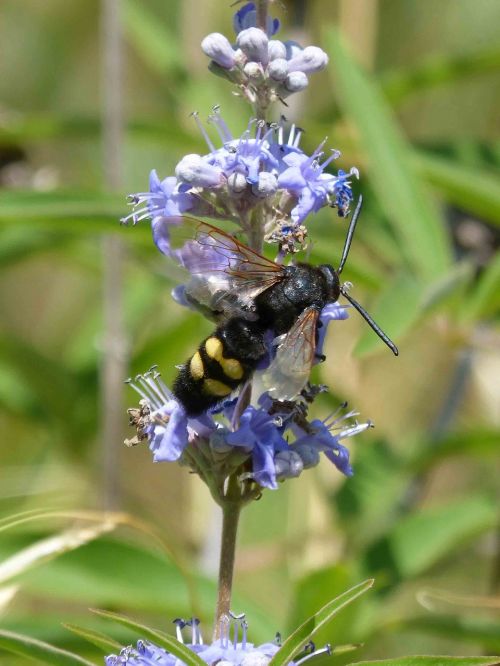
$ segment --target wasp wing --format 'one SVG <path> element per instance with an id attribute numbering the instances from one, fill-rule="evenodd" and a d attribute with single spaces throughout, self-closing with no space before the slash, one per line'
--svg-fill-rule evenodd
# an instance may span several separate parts
<path id="1" fill-rule="evenodd" d="M 188 216 L 160 218 L 155 220 L 153 233 L 158 246 L 168 245 L 168 254 L 176 259 L 179 264 L 189 272 L 190 278 L 185 287 L 185 294 L 188 301 L 199 305 L 223 316 L 229 316 L 240 310 L 249 313 L 253 308 L 253 302 L 256 296 L 283 279 L 285 272 L 283 267 L 264 257 L 241 242 L 233 236 L 210 224 Z"/>
<path id="2" fill-rule="evenodd" d="M 287 334 L 285 334 L 277 349 L 275 357 L 268 368 L 263 373 L 261 382 L 272 398 L 279 400 L 292 400 L 299 394 L 309 379 L 310 372 L 315 359 L 316 339 L 316 332 L 319 315 L 318 308 L 310 307 L 304 310 Z"/>

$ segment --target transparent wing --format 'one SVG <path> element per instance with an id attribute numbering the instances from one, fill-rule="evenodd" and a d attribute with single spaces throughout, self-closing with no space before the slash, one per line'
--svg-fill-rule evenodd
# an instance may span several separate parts
<path id="1" fill-rule="evenodd" d="M 309 379 L 311 369 L 315 359 L 316 339 L 316 329 L 319 316 L 318 308 L 311 307 L 304 310 L 290 330 L 283 338 L 277 349 L 275 358 L 263 373 L 261 380 L 264 387 L 275 400 L 292 400 L 300 393 Z"/>
<path id="2" fill-rule="evenodd" d="M 256 296 L 283 279 L 285 273 L 284 268 L 254 251 L 229 234 L 205 222 L 186 216 L 158 220 L 155 232 L 159 237 L 169 236 L 170 254 L 191 274 L 186 286 L 186 297 L 192 301 L 215 311 L 251 310 Z"/>

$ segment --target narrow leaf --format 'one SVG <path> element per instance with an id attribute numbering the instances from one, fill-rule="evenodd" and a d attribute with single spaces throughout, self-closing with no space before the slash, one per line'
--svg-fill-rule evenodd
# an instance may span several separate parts
<path id="1" fill-rule="evenodd" d="M 355 124 L 360 136 L 360 144 L 365 152 L 369 167 L 368 176 L 378 197 L 379 202 L 400 242 L 402 254 L 418 276 L 428 280 L 438 277 L 449 265 L 451 252 L 444 228 L 434 205 L 423 185 L 411 160 L 412 152 L 408 143 L 399 128 L 388 103 L 384 97 L 378 84 L 359 68 L 344 46 L 338 31 L 330 30 L 327 34 L 327 46 L 331 53 L 338 102 L 343 108 L 346 118 Z"/>
<path id="2" fill-rule="evenodd" d="M 437 656 L 410 656 L 408 657 L 401 657 L 393 659 L 356 662 L 349 666 L 495 666 L 500 663 L 499 657 L 459 657 Z"/>
<path id="3" fill-rule="evenodd" d="M 373 586 L 374 580 L 370 579 L 345 592 L 328 603 L 314 615 L 308 619 L 293 632 L 285 641 L 279 651 L 275 654 L 270 663 L 270 666 L 282 666 L 292 660 L 294 655 L 296 655 L 320 628 L 328 622 L 339 612 L 349 604 Z"/>
<path id="4" fill-rule="evenodd" d="M 109 520 L 89 527 L 69 529 L 56 535 L 39 541 L 23 549 L 1 562 L 0 567 L 0 584 L 3 584 L 33 568 L 55 557 L 80 547 L 85 544 L 114 529 L 117 525 L 116 521 Z"/>
<path id="5" fill-rule="evenodd" d="M 206 666 L 206 663 L 188 648 L 173 637 L 163 632 L 150 628 L 122 615 L 107 611 L 95 609 L 91 609 L 92 612 L 102 617 L 113 620 L 137 632 L 140 638 L 147 639 L 159 646 L 164 648 L 184 662 L 189 666 Z"/>
<path id="6" fill-rule="evenodd" d="M 473 169 L 450 160 L 420 151 L 413 154 L 412 160 L 419 174 L 435 187 L 446 197 L 447 201 L 459 207 L 463 210 L 475 216 L 500 226 L 500 178 L 490 171 L 483 169 Z"/>
<path id="7" fill-rule="evenodd" d="M 500 50 L 496 44 L 494 47 L 474 52 L 452 56 L 448 53 L 440 54 L 423 60 L 413 67 L 405 67 L 405 69 L 388 72 L 382 77 L 382 83 L 385 94 L 393 104 L 398 104 L 412 94 L 438 86 L 463 80 L 467 77 L 500 70 Z"/>
<path id="8" fill-rule="evenodd" d="M 86 641 L 99 648 L 106 654 L 117 653 L 123 648 L 118 642 L 102 633 L 97 631 L 71 624 L 63 624 L 63 627 L 86 640 Z"/>
<path id="9" fill-rule="evenodd" d="M 86 660 L 74 654 L 33 638 L 12 632 L 0 629 L 0 648 L 9 652 L 56 666 L 72 666 L 76 665 L 85 666 L 96 666 L 91 662 Z"/>

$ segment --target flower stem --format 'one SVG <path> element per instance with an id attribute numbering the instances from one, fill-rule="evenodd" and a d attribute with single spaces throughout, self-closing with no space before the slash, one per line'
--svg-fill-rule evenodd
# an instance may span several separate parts
<path id="1" fill-rule="evenodd" d="M 240 513 L 242 504 L 241 499 L 231 499 L 231 488 L 228 487 L 227 500 L 221 503 L 223 514 L 223 519 L 218 584 L 218 596 L 215 616 L 214 639 L 219 638 L 220 626 L 220 619 L 223 615 L 227 615 L 230 609 L 235 557 L 237 531 Z M 238 483 L 234 476 L 229 479 L 230 486 Z"/>
<path id="2" fill-rule="evenodd" d="M 270 0 L 257 0 L 256 5 L 256 20 L 257 26 L 266 32 L 267 28 L 268 6 Z"/>

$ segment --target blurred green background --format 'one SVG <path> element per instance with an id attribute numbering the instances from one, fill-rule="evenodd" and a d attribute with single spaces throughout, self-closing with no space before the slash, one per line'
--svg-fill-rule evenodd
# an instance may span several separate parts
<path id="1" fill-rule="evenodd" d="M 359 651 L 336 658 L 339 663 L 416 653 L 483 654 L 500 652 L 500 520 L 498 505 L 500 402 L 500 260 L 498 254 L 500 201 L 500 3 L 496 0 L 296 0 L 273 7 L 284 23 L 279 37 L 322 46 L 330 55 L 330 66 L 284 109 L 274 109 L 306 128 L 303 147 L 311 152 L 324 137 L 343 152 L 340 167 L 358 166 L 362 178 L 353 186 L 366 202 L 344 277 L 354 283 L 353 292 L 401 347 L 396 360 L 357 315 L 330 328 L 326 362 L 316 373 L 333 391 L 314 407 L 322 417 L 345 399 L 377 428 L 350 443 L 356 476 L 346 482 L 328 462 L 263 497 L 244 512 L 237 558 L 234 611 L 247 611 L 252 638 L 259 643 L 280 630 L 284 635 L 333 596 L 367 577 L 376 577 L 376 587 L 321 632 L 317 642 L 365 644 Z M 189 113 L 195 109 L 205 118 L 216 103 L 237 136 L 246 125 L 250 112 L 225 81 L 209 76 L 199 42 L 212 30 L 232 36 L 230 2 L 218 0 L 121 0 L 124 133 L 107 145 L 120 109 L 103 128 L 104 107 L 118 101 L 103 71 L 114 47 L 98 0 L 3 0 L 0 10 L 0 388 L 2 444 L 0 484 L 0 625 L 96 658 L 98 654 L 61 622 L 105 630 L 123 643 L 138 637 L 87 612 L 88 606 L 120 611 L 166 631 L 174 617 L 199 614 L 209 636 L 215 600 L 219 515 L 202 483 L 174 464 L 152 465 L 146 446 L 126 450 L 121 441 L 130 434 L 125 409 L 138 401 L 121 379 L 158 363 L 166 382 L 211 326 L 170 301 L 176 275 L 152 245 L 148 222 L 131 229 L 117 225 L 126 211 L 125 194 L 146 189 L 151 167 L 166 177 L 185 153 L 206 151 Z M 309 222 L 313 261 L 338 263 L 347 223 L 324 210 Z M 103 508 L 121 512 L 104 518 Z"/>

